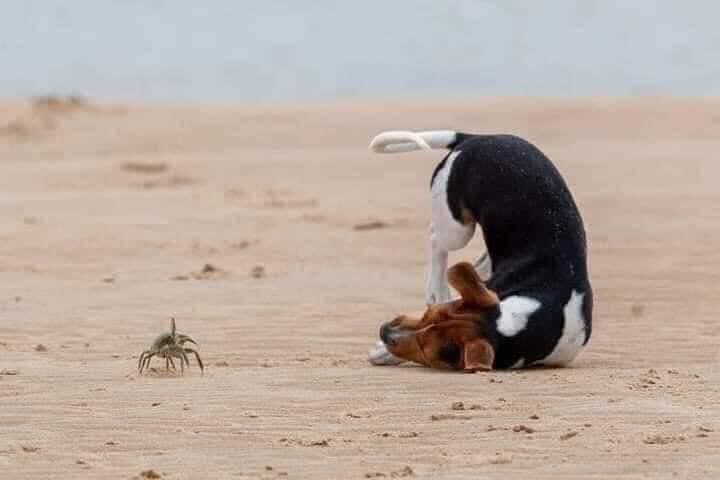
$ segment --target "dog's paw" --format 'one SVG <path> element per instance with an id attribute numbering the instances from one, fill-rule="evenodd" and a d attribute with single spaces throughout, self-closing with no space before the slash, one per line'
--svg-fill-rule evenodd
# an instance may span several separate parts
<path id="1" fill-rule="evenodd" d="M 387 350 L 387 348 L 383 342 L 378 341 L 372 349 L 368 353 L 368 361 L 372 364 L 377 366 L 384 365 L 397 365 L 405 361 L 395 356 Z"/>

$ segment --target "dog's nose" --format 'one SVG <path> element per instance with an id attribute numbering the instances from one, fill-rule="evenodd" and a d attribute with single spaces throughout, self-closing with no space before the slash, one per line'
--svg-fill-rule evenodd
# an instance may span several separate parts
<path id="1" fill-rule="evenodd" d="M 391 325 L 392 322 L 387 322 L 382 325 L 380 329 L 380 337 L 384 344 L 392 346 L 396 343 L 392 337 L 391 333 L 392 333 L 393 328 Z"/>

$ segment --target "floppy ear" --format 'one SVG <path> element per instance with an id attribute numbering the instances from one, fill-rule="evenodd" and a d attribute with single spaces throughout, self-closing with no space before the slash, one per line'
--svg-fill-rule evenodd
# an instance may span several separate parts
<path id="1" fill-rule="evenodd" d="M 464 302 L 481 307 L 489 307 L 498 304 L 499 300 L 496 294 L 483 283 L 472 264 L 464 261 L 453 266 L 449 269 L 447 274 L 449 283 L 459 292 Z"/>
<path id="2" fill-rule="evenodd" d="M 494 359 L 494 349 L 485 339 L 474 339 L 464 345 L 464 371 L 472 373 L 479 370 L 487 371 L 492 370 L 492 367 Z"/>

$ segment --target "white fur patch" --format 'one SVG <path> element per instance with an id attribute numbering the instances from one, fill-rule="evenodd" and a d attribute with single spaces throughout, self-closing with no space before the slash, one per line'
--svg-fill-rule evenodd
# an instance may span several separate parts
<path id="1" fill-rule="evenodd" d="M 516 335 L 526 327 L 529 316 L 540 308 L 541 304 L 538 300 L 529 297 L 521 296 L 510 296 L 500 302 L 500 308 L 501 314 L 497 321 L 497 329 L 503 336 L 510 337 Z"/>
<path id="2" fill-rule="evenodd" d="M 582 349 L 586 338 L 585 325 L 583 311 L 583 299 L 586 293 L 579 293 L 573 289 L 570 299 L 563 309 L 564 319 L 563 332 L 557 344 L 549 356 L 539 362 L 545 365 L 552 366 L 559 366 L 566 365 L 572 361 Z"/>
<path id="3" fill-rule="evenodd" d="M 525 364 L 525 360 L 524 358 L 520 358 L 517 362 L 510 367 L 512 369 L 517 369 L 522 368 Z"/>
<path id="4" fill-rule="evenodd" d="M 457 250 L 466 246 L 474 234 L 475 228 L 475 222 L 467 225 L 457 221 L 453 216 L 448 204 L 447 193 L 447 185 L 454 161 L 462 152 L 458 150 L 449 154 L 443 167 L 437 172 L 431 188 L 432 203 L 431 208 L 431 235 L 434 246 L 445 251 Z"/>

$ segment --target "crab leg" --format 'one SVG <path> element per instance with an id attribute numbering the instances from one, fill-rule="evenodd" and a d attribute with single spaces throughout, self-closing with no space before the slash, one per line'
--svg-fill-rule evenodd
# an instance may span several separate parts
<path id="1" fill-rule="evenodd" d="M 192 348 L 186 347 L 185 349 L 184 347 L 184 352 L 189 353 L 193 353 L 195 356 L 200 368 L 203 373 L 204 371 L 204 366 L 198 352 Z"/>
<path id="2" fill-rule="evenodd" d="M 149 368 L 151 358 L 157 354 L 157 352 L 149 352 L 144 358 L 143 364 L 141 367 L 140 371 L 141 373 L 144 369 Z"/>
<path id="3" fill-rule="evenodd" d="M 190 366 L 188 357 L 187 356 L 184 350 L 181 348 L 179 351 L 179 352 L 182 356 L 185 362 L 188 367 Z"/>
<path id="4" fill-rule="evenodd" d="M 146 351 L 141 352 L 141 353 L 138 360 L 138 370 L 141 371 L 142 369 L 142 367 L 141 367 L 144 357 L 149 351 L 146 350 Z"/>

